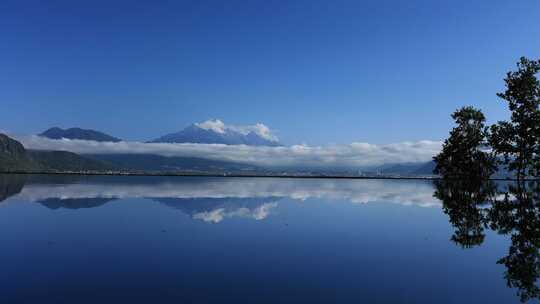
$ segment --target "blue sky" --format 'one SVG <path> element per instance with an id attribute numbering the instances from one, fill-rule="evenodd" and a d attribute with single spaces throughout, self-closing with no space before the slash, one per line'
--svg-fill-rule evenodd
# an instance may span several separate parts
<path id="1" fill-rule="evenodd" d="M 181 129 L 191 123 L 215 118 L 231 124 L 244 125 L 262 122 L 277 132 L 277 136 L 287 144 L 304 143 L 317 145 L 358 141 L 381 144 L 406 141 L 443 139 L 451 126 L 450 112 L 462 105 L 470 104 L 483 108 L 490 122 L 508 118 L 506 107 L 494 94 L 503 89 L 503 77 L 521 56 L 540 58 L 540 1 L 202 1 L 42 1 L 1 1 L 0 9 L 0 129 L 21 134 L 37 133 L 51 126 L 94 128 L 128 140 L 147 140 Z"/>

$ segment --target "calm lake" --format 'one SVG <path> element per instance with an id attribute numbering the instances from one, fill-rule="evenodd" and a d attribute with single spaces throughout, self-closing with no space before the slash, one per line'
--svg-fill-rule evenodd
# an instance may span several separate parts
<path id="1" fill-rule="evenodd" d="M 497 192 L 485 196 L 500 198 L 497 206 L 492 202 L 468 203 L 469 198 L 485 200 L 474 191 L 419 180 L 380 180 L 247 178 L 0 175 L 0 303 L 378 303 L 519 303 L 535 297 L 540 260 L 538 256 L 540 209 L 534 192 L 528 193 L 532 201 L 518 202 L 513 198 L 525 196 L 513 193 L 509 184 L 496 183 Z"/>

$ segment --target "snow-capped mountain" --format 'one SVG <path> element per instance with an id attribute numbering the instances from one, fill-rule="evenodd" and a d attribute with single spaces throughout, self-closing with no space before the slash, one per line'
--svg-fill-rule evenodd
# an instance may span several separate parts
<path id="1" fill-rule="evenodd" d="M 168 134 L 151 141 L 153 143 L 192 143 L 215 144 L 237 145 L 264 146 L 281 146 L 276 137 L 269 133 L 269 129 L 261 123 L 253 126 L 247 126 L 243 127 L 226 125 L 219 120 L 210 120 L 203 123 L 192 124 L 179 132 Z"/>

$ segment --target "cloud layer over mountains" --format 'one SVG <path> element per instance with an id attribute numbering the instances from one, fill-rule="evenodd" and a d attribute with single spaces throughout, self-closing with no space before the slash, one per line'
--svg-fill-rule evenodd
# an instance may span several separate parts
<path id="1" fill-rule="evenodd" d="M 274 141 L 278 141 L 277 136 L 273 134 L 269 127 L 264 124 L 260 123 L 256 123 L 255 125 L 234 125 L 226 124 L 222 121 L 218 119 L 213 119 L 200 123 L 195 123 L 195 125 L 202 129 L 209 130 L 222 134 L 229 130 L 237 132 L 246 135 L 251 132 L 256 134 L 267 140 Z"/>
<path id="2" fill-rule="evenodd" d="M 95 141 L 62 139 L 57 140 L 36 136 L 27 136 L 23 137 L 16 137 L 27 149 L 54 150 L 70 151 L 81 154 L 152 154 L 164 156 L 194 157 L 237 162 L 263 166 L 295 166 L 320 167 L 364 167 L 392 163 L 419 162 L 429 161 L 440 151 L 442 142 L 437 141 L 427 141 L 405 142 L 381 145 L 357 142 L 346 145 L 316 146 L 298 145 L 274 147 L 238 145 L 178 143 L 149 143 L 120 141 L 122 142 L 99 142 Z M 205 125 L 204 127 L 221 128 L 218 122 L 215 126 Z"/>

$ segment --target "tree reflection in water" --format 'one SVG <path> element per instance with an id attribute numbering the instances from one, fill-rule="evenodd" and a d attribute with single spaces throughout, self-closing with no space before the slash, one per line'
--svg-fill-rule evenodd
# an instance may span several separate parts
<path id="1" fill-rule="evenodd" d="M 504 187 L 489 180 L 454 180 L 442 179 L 434 182 L 436 189 L 434 196 L 440 199 L 443 203 L 443 210 L 449 217 L 449 221 L 456 230 L 450 240 L 464 248 L 470 248 L 482 244 L 485 237 L 484 229 L 489 228 L 501 234 L 510 236 L 511 242 L 507 255 L 496 262 L 505 266 L 506 270 L 504 276 L 509 287 L 516 288 L 522 303 L 535 298 L 540 298 L 540 289 L 537 284 L 540 273 L 540 183 L 536 181 L 519 181 Z"/>
<path id="2" fill-rule="evenodd" d="M 450 239 L 464 248 L 470 248 L 481 244 L 484 240 L 485 236 L 484 229 L 487 219 L 485 209 L 481 207 L 492 200 L 496 194 L 496 187 L 495 183 L 489 180 L 468 180 L 464 179 L 456 180 L 442 179 L 435 181 L 436 190 L 434 196 L 443 201 L 443 211 L 448 214 L 450 223 L 455 227 L 455 232 Z"/>

